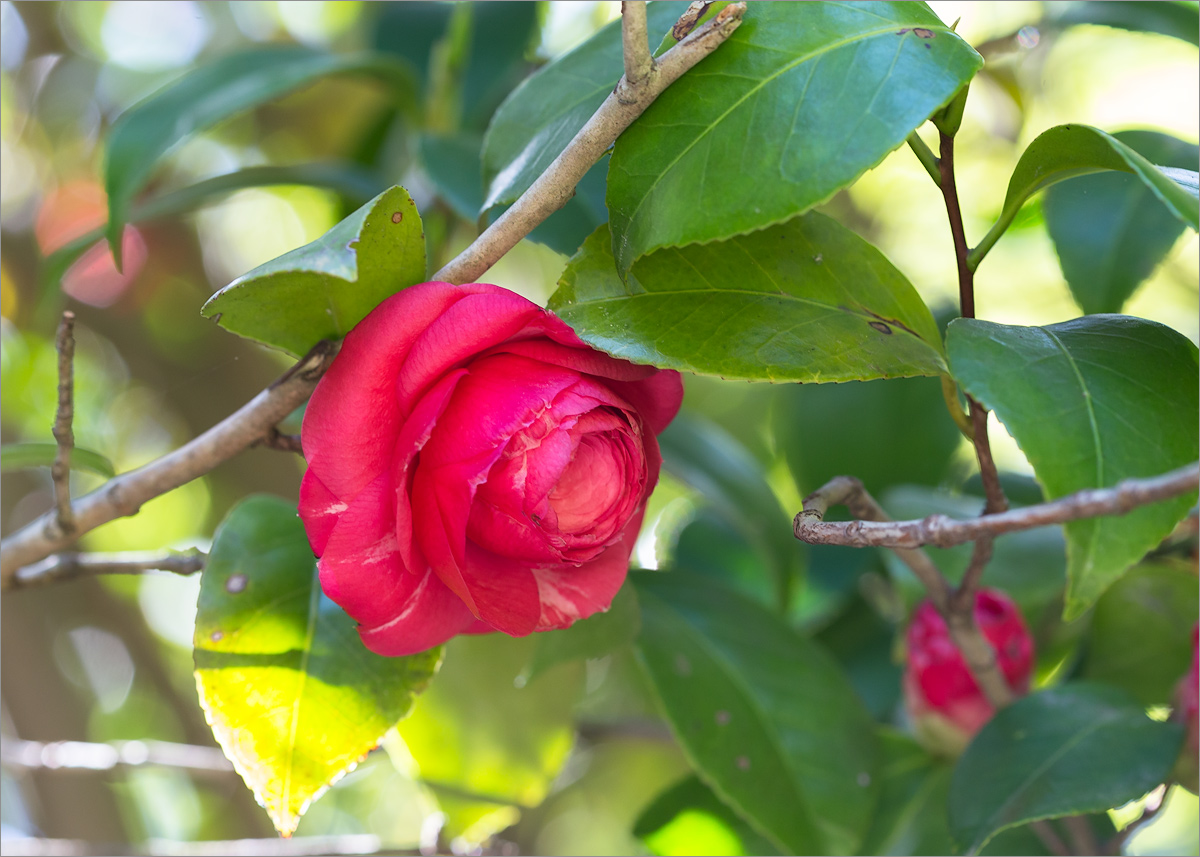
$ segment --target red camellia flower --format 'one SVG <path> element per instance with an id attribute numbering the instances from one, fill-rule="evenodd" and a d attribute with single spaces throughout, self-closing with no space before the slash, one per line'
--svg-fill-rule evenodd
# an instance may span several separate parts
<path id="1" fill-rule="evenodd" d="M 1192 633 L 1193 657 L 1190 670 L 1180 681 L 1176 689 L 1174 718 L 1184 723 L 1186 728 L 1186 736 L 1182 752 L 1174 772 L 1174 778 L 1187 789 L 1196 793 L 1200 784 L 1200 761 L 1197 756 L 1200 751 L 1200 726 L 1198 726 L 1198 713 L 1200 713 L 1200 654 L 1197 647 L 1200 640 L 1200 625 L 1196 625 Z"/>
<path id="2" fill-rule="evenodd" d="M 906 708 L 920 739 L 932 750 L 952 754 L 959 753 L 993 714 L 993 709 L 971 675 L 963 657 L 951 639 L 944 619 L 928 599 L 917 608 L 907 634 L 908 658 L 903 683 Z M 1028 692 L 1034 658 L 1032 639 L 1016 605 L 1001 591 L 984 589 L 977 593 L 974 611 L 975 621 L 996 652 L 998 663 L 1009 685 L 1015 693 L 1022 695 Z"/>
<path id="3" fill-rule="evenodd" d="M 606 608 L 623 582 L 649 494 L 657 481 L 661 460 L 656 437 L 677 413 L 683 394 L 679 374 L 610 357 L 587 346 L 559 319 L 518 295 L 493 285 L 429 283 L 412 286 L 383 302 L 351 331 L 306 408 L 301 437 L 308 466 L 301 488 L 299 510 L 316 555 L 323 590 L 355 619 L 366 647 L 385 656 L 423 651 L 458 634 L 498 630 L 516 636 L 564 627 Z"/>

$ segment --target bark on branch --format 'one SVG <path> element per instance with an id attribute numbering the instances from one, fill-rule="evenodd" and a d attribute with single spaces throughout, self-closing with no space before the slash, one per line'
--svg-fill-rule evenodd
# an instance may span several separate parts
<path id="1" fill-rule="evenodd" d="M 911 549 L 929 545 L 945 548 L 982 538 L 1085 518 L 1123 514 L 1147 504 L 1195 491 L 1200 485 L 1200 461 L 1156 477 L 1125 480 L 1110 488 L 1084 490 L 1052 501 L 968 520 L 956 520 L 943 515 L 933 515 L 920 520 L 897 521 L 869 519 L 847 522 L 823 522 L 824 508 L 808 501 L 827 491 L 828 485 L 806 498 L 804 510 L 795 517 L 794 532 L 799 540 L 812 544 L 828 544 L 859 547 L 879 547 Z"/>
<path id="2" fill-rule="evenodd" d="M 623 39 L 626 72 L 612 93 L 553 162 L 525 193 L 466 249 L 434 275 L 434 280 L 460 284 L 475 281 L 537 226 L 571 199 L 580 180 L 620 135 L 672 83 L 716 49 L 739 26 L 746 9 L 745 2 L 731 3 L 659 58 L 650 57 L 647 44 L 644 2 L 624 2 Z"/>
<path id="3" fill-rule="evenodd" d="M 136 513 L 144 503 L 201 476 L 266 436 L 279 422 L 307 399 L 339 349 L 337 343 L 321 342 L 275 382 L 238 411 L 178 449 L 138 469 L 120 475 L 74 503 L 75 528 L 68 533 L 59 523 L 56 512 L 47 513 L 0 543 L 0 589 L 10 589 L 19 569 L 68 548 L 75 538 L 109 521 Z"/>

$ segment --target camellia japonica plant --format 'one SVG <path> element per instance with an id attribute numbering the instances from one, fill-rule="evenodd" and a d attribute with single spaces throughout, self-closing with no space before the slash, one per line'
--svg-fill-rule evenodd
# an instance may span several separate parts
<path id="1" fill-rule="evenodd" d="M 2 540 L 2 582 L 12 603 L 33 586 L 119 568 L 121 559 L 75 553 L 77 540 L 257 444 L 300 454 L 296 493 L 240 497 L 212 534 L 211 547 L 138 566 L 201 572 L 193 642 L 197 700 L 221 749 L 284 838 L 318 797 L 380 745 L 440 813 L 441 841 L 482 844 L 572 781 L 560 771 L 633 721 L 677 754 L 628 826 L 652 853 L 1117 853 L 1175 785 L 1196 791 L 1198 350 L 1187 331 L 1120 311 L 1181 236 L 1198 230 L 1197 145 L 1154 130 L 1058 124 L 1033 135 L 1007 174 L 1007 191 L 962 180 L 976 152 L 956 144 L 973 92 L 1006 79 L 997 44 L 971 46 L 922 2 L 624 2 L 620 19 L 522 79 L 472 128 L 460 83 L 474 55 L 452 39 L 433 52 L 404 15 L 482 31 L 534 4 L 389 4 L 377 26 L 401 47 L 347 55 L 293 44 L 214 55 L 128 109 L 105 131 L 106 238 L 118 264 L 130 265 L 130 225 L 174 216 L 217 193 L 274 181 L 263 167 L 168 192 L 153 183 L 176 144 L 323 77 L 366 74 L 391 94 L 384 132 L 411 135 L 405 166 L 322 237 L 244 273 L 194 308 L 228 332 L 288 354 L 295 365 L 246 405 L 178 449 L 73 497 L 68 474 L 89 452 L 71 447 L 73 314 L 61 313 L 53 508 Z M 871 241 L 870 219 L 845 192 L 887 158 L 910 159 L 945 215 L 922 254 L 951 254 L 958 299 L 938 306 Z M 1062 322 L 1031 327 L 977 316 L 975 275 L 1011 232 L 1049 234 L 1078 312 Z M 1136 6 L 1163 7 L 1157 31 L 1196 43 L 1196 4 L 1048 4 L 1045 37 L 1083 24 L 1139 29 Z M 489 282 L 489 271 L 526 237 L 559 251 L 562 266 L 546 306 Z M 525 736 L 527 755 L 501 756 L 489 780 L 476 737 L 497 729 Z M 47 290 L 100 235 L 91 234 L 44 260 Z M 999 202 L 986 229 L 965 218 L 959 195 L 990 193 Z M 577 704 L 585 681 L 590 693 L 623 663 L 617 702 Z M 749 391 L 720 419 L 704 411 L 703 396 L 735 387 Z M 524 645 L 509 673 L 486 658 Z M 1025 29 L 1002 49 L 1029 48 Z M 365 163 L 381 163 L 383 132 Z"/>

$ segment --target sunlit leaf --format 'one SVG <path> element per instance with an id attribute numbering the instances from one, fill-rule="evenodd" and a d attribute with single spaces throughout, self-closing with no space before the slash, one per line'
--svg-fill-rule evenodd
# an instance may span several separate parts
<path id="1" fill-rule="evenodd" d="M 784 221 L 824 201 L 877 164 L 940 107 L 948 103 L 982 65 L 982 58 L 922 3 L 869 2 L 865 3 L 750 3 L 740 26 L 719 48 L 671 86 L 617 139 L 610 168 L 608 197 L 614 254 L 623 275 L 638 257 L 658 249 L 728 238 Z"/>
<path id="2" fill-rule="evenodd" d="M 680 781 L 659 795 L 642 813 L 634 825 L 633 832 L 655 855 L 765 855 L 781 853 L 773 843 L 758 833 L 717 797 L 703 781 L 693 775 Z"/>
<path id="3" fill-rule="evenodd" d="M 1023 327 L 966 319 L 952 321 L 947 338 L 952 374 L 967 391 L 997 415 L 1022 448 L 1049 500 L 1084 489 L 1112 487 L 1123 479 L 1155 476 L 1196 461 L 1198 396 L 1197 347 L 1180 333 L 1155 322 L 1126 316 L 1094 315 L 1043 327 Z M 1067 620 L 1080 615 L 1127 568 L 1160 543 L 1195 500 L 1195 493 L 1143 506 L 1124 515 L 1077 520 L 1066 524 L 1068 565 Z"/>
<path id="4" fill-rule="evenodd" d="M 515 822 L 521 810 L 540 805 L 566 761 L 574 740 L 572 710 L 581 689 L 582 664 L 559 664 L 534 681 L 519 680 L 537 644 L 536 638 L 519 639 L 493 635 L 457 637 L 448 644 L 445 667 L 398 730 L 418 769 L 421 780 L 431 788 L 447 818 L 448 836 L 466 835 L 475 842 Z"/>
<path id="5" fill-rule="evenodd" d="M 1193 229 L 1200 229 L 1200 202 L 1197 195 L 1197 176 L 1194 171 L 1157 167 L 1133 149 L 1102 130 L 1087 125 L 1070 124 L 1053 127 L 1041 134 L 1024 151 L 1011 177 L 1003 207 L 997 222 L 967 259 L 974 268 L 1009 226 L 1024 203 L 1036 192 L 1066 179 L 1090 173 L 1112 170 L 1132 173 L 1182 222 Z"/>
<path id="6" fill-rule="evenodd" d="M 420 216 L 408 192 L 397 185 L 376 197 L 315 241 L 265 263 L 227 285 L 205 303 L 201 314 L 215 319 L 230 332 L 301 355 L 322 339 L 342 337 L 384 299 L 425 277 L 425 245 Z"/>
<path id="7" fill-rule="evenodd" d="M 107 238 L 120 265 L 120 238 L 132 199 L 151 177 L 161 157 L 185 138 L 237 113 L 242 112 L 326 76 L 341 73 L 359 73 L 382 79 L 400 100 L 412 99 L 413 80 L 407 64 L 379 54 L 340 55 L 294 45 L 285 47 L 262 47 L 220 57 L 195 69 L 127 110 L 112 127 L 106 151 L 105 182 L 109 205 Z"/>
<path id="8" fill-rule="evenodd" d="M 659 251 L 639 261 L 624 282 L 615 270 L 606 227 L 598 228 L 571 261 L 548 305 L 590 345 L 632 361 L 731 379 L 818 382 L 939 374 L 945 371 L 940 336 L 930 312 L 908 280 L 877 250 L 831 218 L 812 213 L 775 227 L 707 245 Z"/>
<path id="9" fill-rule="evenodd" d="M 333 782 L 353 768 L 410 709 L 414 697 L 427 686 L 441 660 L 441 648 L 399 659 L 374 655 L 361 644 L 353 621 L 321 592 L 312 551 L 293 504 L 260 494 L 237 504 L 217 531 L 202 578 L 194 640 L 196 680 L 202 707 L 216 739 L 283 836 L 291 836 L 306 808 Z"/>

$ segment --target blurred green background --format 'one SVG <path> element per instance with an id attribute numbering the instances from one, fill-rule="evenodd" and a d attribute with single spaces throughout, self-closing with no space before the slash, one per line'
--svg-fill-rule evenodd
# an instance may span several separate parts
<path id="1" fill-rule="evenodd" d="M 5 2 L 0 3 L 0 285 L 2 442 L 49 441 L 55 403 L 54 323 L 65 306 L 78 314 L 76 439 L 125 471 L 161 455 L 239 407 L 288 366 L 286 357 L 229 335 L 198 315 L 206 297 L 252 267 L 316 238 L 365 200 L 396 182 L 409 189 L 423 215 L 433 271 L 476 236 L 477 152 L 490 115 L 519 80 L 619 16 L 619 3 Z M 298 835 L 372 835 L 398 849 L 433 843 L 465 853 L 493 834 L 519 853 L 646 853 L 631 829 L 643 808 L 687 772 L 628 651 L 529 673 L 537 641 L 487 637 L 454 641 L 441 675 L 402 729 L 311 808 Z M 1164 34 L 1067 22 L 1078 3 L 930 3 L 987 57 L 986 70 L 972 86 L 958 146 L 958 182 L 969 240 L 981 237 L 1000 209 L 1009 173 L 1025 145 L 1051 125 L 1079 121 L 1111 131 L 1150 128 L 1196 143 L 1200 123 L 1196 44 Z M 198 579 L 148 575 L 8 594 L 3 600 L 3 734 L 28 741 L 154 739 L 213 746 L 195 697 L 189 650 Z M 400 115 L 377 83 L 349 76 L 331 78 L 220 124 L 175 149 L 153 181 L 150 196 L 249 166 L 330 163 L 341 178 L 338 191 L 296 184 L 242 189 L 187 215 L 138 223 L 125 233 L 125 272 L 117 273 L 104 247 L 93 248 L 56 283 L 46 281 L 44 257 L 104 221 L 103 143 L 114 119 L 130 105 L 209 58 L 264 42 L 300 43 L 340 53 L 375 48 L 409 60 L 422 100 L 418 117 Z M 837 472 L 855 472 L 899 514 L 923 514 L 953 489 L 970 493 L 970 455 L 944 413 L 935 381 L 918 380 L 792 389 L 688 377 L 686 407 L 762 472 L 789 516 L 806 493 Z M 67 771 L 5 763 L 1 822 L 5 836 L 43 836 L 113 843 L 271 836 L 270 824 L 235 775 L 146 766 L 108 771 Z M 874 553 L 795 548 L 797 564 L 808 569 L 792 617 L 831 647 L 882 722 L 894 719 L 899 688 L 893 641 L 914 591 Z M 954 260 L 942 200 L 911 152 L 902 148 L 824 208 L 881 248 L 936 310 L 957 296 Z M 254 491 L 295 498 L 303 465 L 295 456 L 256 448 L 124 519 L 87 534 L 84 548 L 101 551 L 202 547 L 232 503 Z M 678 563 L 761 597 L 768 583 L 735 517 L 676 476 L 664 476 L 634 558 L 642 568 Z M 1035 200 L 992 253 L 975 280 L 979 317 L 1008 323 L 1047 324 L 1079 316 Z M 1061 540 L 1040 536 L 992 571 L 1043 629 L 1041 680 L 1081 664 L 1081 629 L 1051 622 L 1057 592 L 1019 575 L 1033 561 L 1061 562 Z M 1124 309 L 1199 338 L 1200 243 L 1187 231 Z M 562 223 L 546 244 L 524 241 L 485 277 L 543 304 L 553 290 L 576 227 Z M 1196 798 L 1175 791 L 1159 822 L 1130 841 L 1135 853 L 1197 853 Z M 47 469 L 4 473 L 0 522 L 9 534 L 52 505 Z M 1015 485 L 1031 473 L 1018 448 L 993 421 L 993 448 Z M 100 485 L 98 477 L 75 473 L 76 495 Z M 703 847 L 682 828 L 674 848 Z"/>

